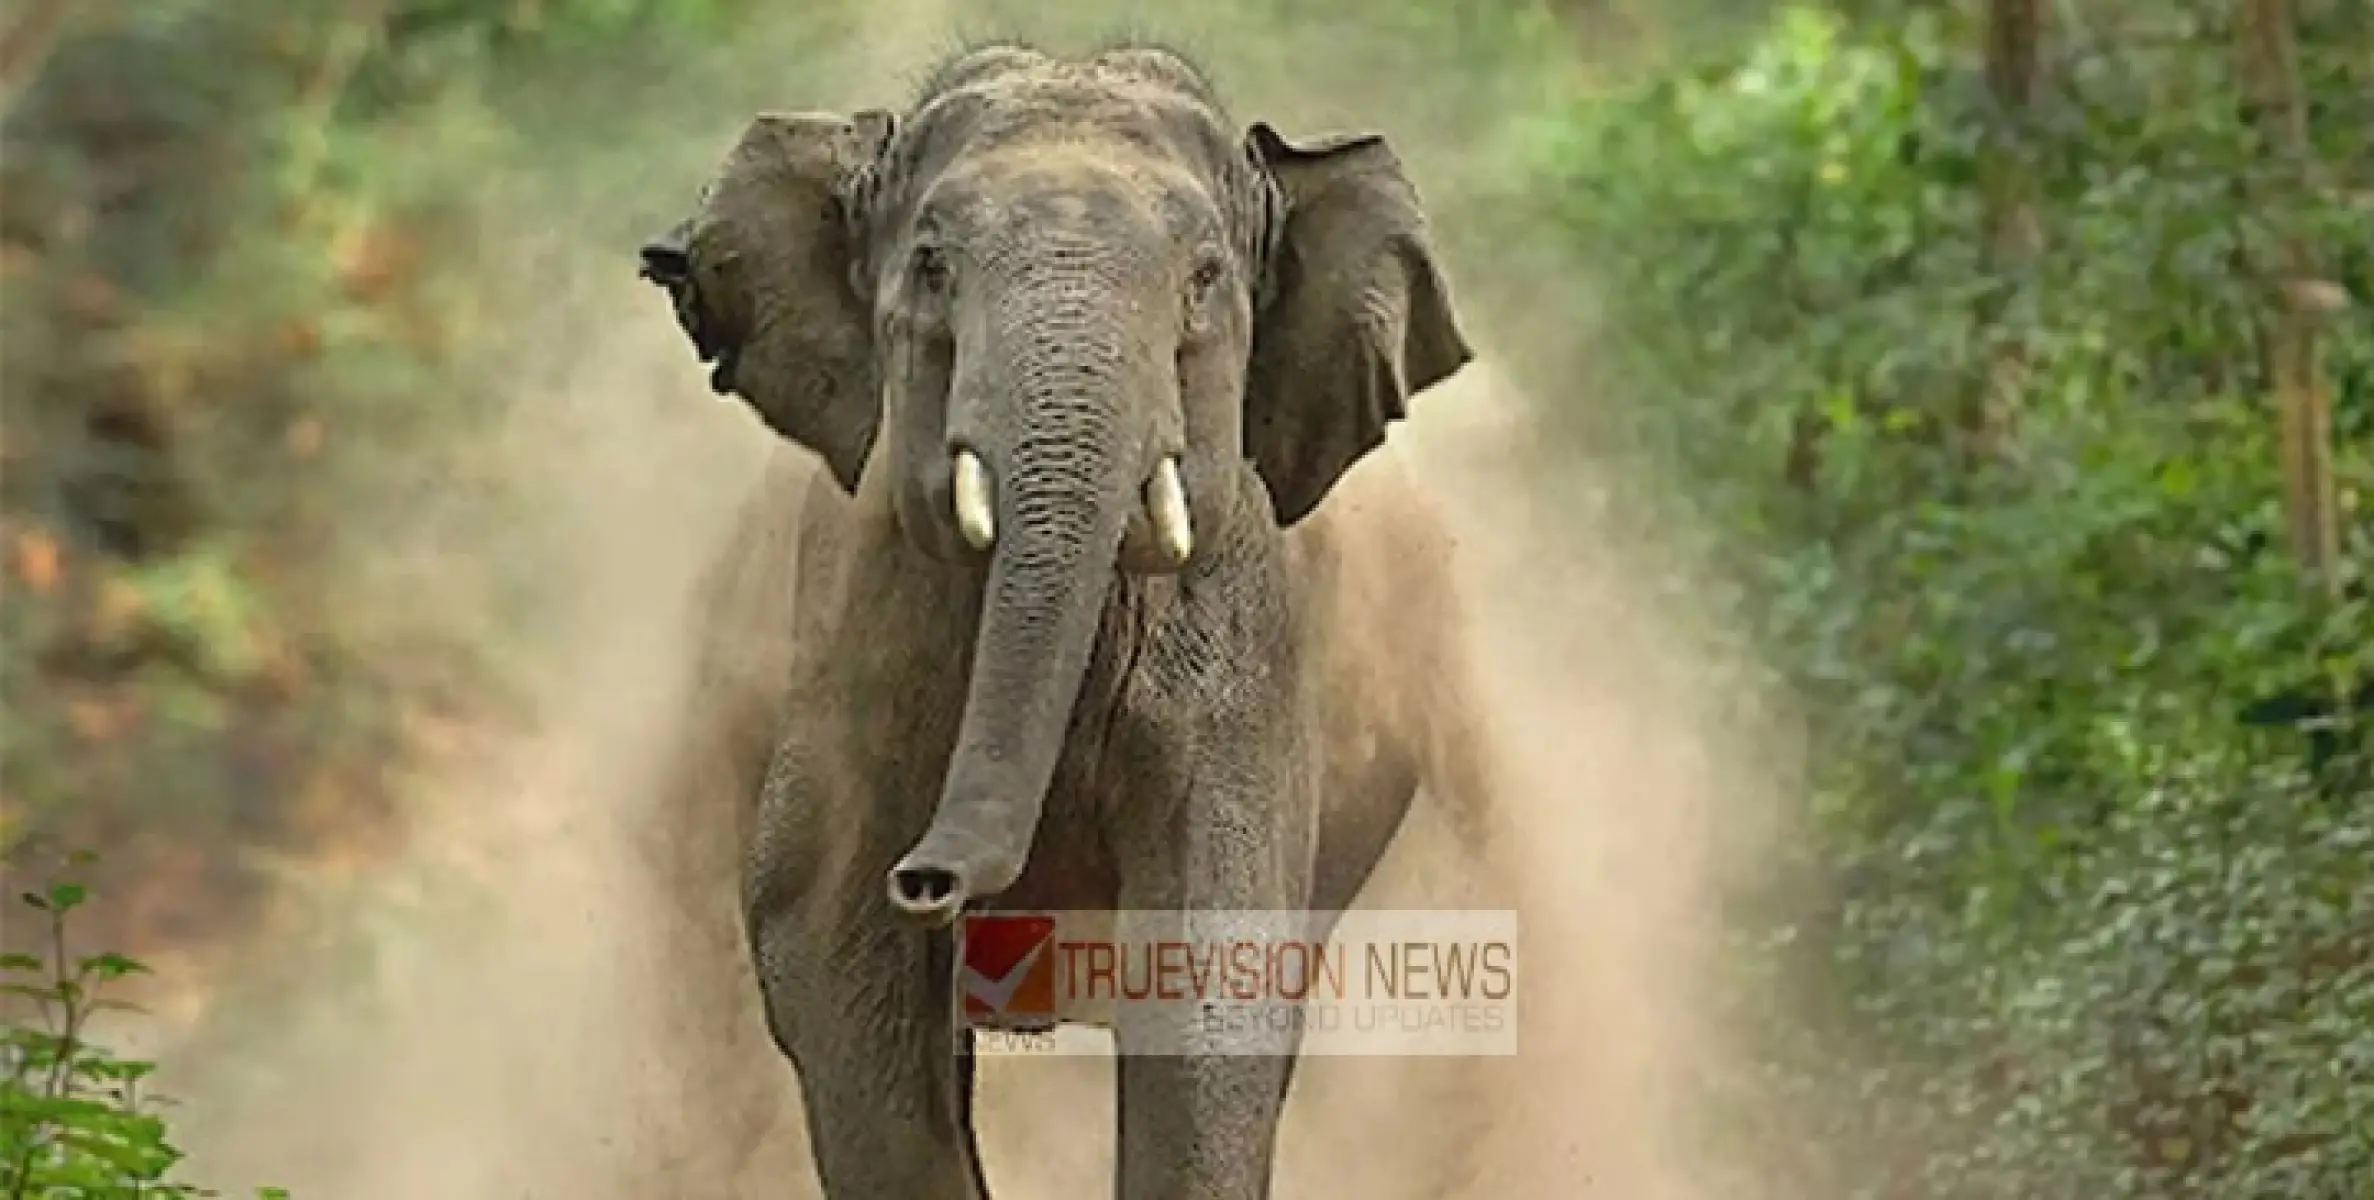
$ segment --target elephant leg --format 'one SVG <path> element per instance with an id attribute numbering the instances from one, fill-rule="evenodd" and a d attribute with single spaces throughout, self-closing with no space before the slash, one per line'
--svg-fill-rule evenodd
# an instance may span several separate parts
<path id="1" fill-rule="evenodd" d="M 1120 1135 L 1119 1196 L 1127 1200 L 1252 1200 L 1269 1196 L 1277 1130 L 1291 1068 L 1291 1056 L 1214 1055 L 1198 1056 L 1132 1054 L 1125 1042 L 1118 1066 Z"/>
<path id="2" fill-rule="evenodd" d="M 924 931 L 896 919 L 881 889 L 879 868 L 894 858 L 898 834 L 860 816 L 887 811 L 873 786 L 837 788 L 828 781 L 851 777 L 817 763 L 817 747 L 834 745 L 828 738 L 810 743 L 786 742 L 776 758 L 745 869 L 744 896 L 751 950 L 769 1031 L 797 1075 L 813 1157 L 825 1200 L 979 1200 L 986 1194 L 971 1147 L 966 1071 L 954 1015 L 953 939 L 948 930 Z"/>
<path id="3" fill-rule="evenodd" d="M 1180 937 L 1192 943 L 1247 935 L 1222 923 L 1230 913 L 1300 911 L 1309 901 L 1315 820 L 1310 787 L 1284 770 L 1299 749 L 1299 732 L 1288 723 L 1246 713 L 1202 725 L 1192 744 L 1210 749 L 1211 763 L 1188 759 L 1171 779 L 1227 781 L 1189 790 L 1164 821 L 1123 821 L 1117 841 L 1122 870 L 1121 906 L 1127 913 L 1160 914 L 1161 929 L 1116 929 L 1127 945 Z M 1205 1025 L 1198 1004 L 1123 1003 L 1115 1014 L 1119 1129 L 1118 1194 L 1126 1200 L 1261 1200 L 1270 1194 L 1279 1121 L 1302 1037 L 1294 1022 L 1216 1030 Z M 1304 931 L 1263 927 L 1253 937 L 1299 937 Z"/>
<path id="4" fill-rule="evenodd" d="M 816 1169 L 826 1200 L 981 1200 L 987 1194 L 979 1176 L 965 1095 L 969 1074 L 951 1018 L 950 943 L 945 933 L 926 934 L 883 921 L 858 928 L 822 947 L 793 920 L 763 921 L 759 929 L 760 979 L 770 1030 L 797 1074 Z"/>
<path id="5" fill-rule="evenodd" d="M 1264 1039 L 1267 1045 L 1247 1046 L 1241 1031 L 1209 1037 L 1199 1027 L 1192 1005 L 1172 1008 L 1125 1003 L 1116 1017 L 1118 1108 L 1117 1195 L 1125 1200 L 1264 1200 L 1270 1193 L 1278 1128 L 1294 1068 L 1299 1035 L 1289 1030 Z M 1232 1052 L 1213 1052 L 1221 1037 L 1236 1042 Z M 1211 906 L 1222 908 L 1266 907 L 1231 903 Z M 1147 943 L 1140 935 L 1123 934 L 1139 946 Z"/>

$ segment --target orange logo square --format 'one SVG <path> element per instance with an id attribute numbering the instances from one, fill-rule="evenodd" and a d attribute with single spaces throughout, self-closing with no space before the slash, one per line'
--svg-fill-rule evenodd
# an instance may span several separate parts
<path id="1" fill-rule="evenodd" d="M 972 1026 L 990 1028 L 1043 1028 L 1055 1024 L 1055 917 L 1043 913 L 968 913 L 962 918 L 959 987 L 965 1023 Z"/>

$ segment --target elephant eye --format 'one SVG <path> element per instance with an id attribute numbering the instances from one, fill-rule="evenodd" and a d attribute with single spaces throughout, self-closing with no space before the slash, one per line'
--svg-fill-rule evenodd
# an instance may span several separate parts
<path id="1" fill-rule="evenodd" d="M 948 255 L 943 247 L 927 244 L 916 248 L 913 258 L 912 268 L 917 286 L 928 296 L 944 296 L 952 283 L 952 269 Z"/>
<path id="2" fill-rule="evenodd" d="M 1197 264 L 1190 276 L 1188 286 L 1188 298 L 1191 309 L 1200 310 L 1209 303 L 1222 278 L 1224 268 L 1218 257 L 1206 257 Z"/>

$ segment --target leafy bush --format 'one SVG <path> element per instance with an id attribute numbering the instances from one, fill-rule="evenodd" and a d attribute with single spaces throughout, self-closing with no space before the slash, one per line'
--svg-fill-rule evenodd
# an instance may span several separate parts
<path id="1" fill-rule="evenodd" d="M 117 1197 L 193 1198 L 220 1194 L 167 1178 L 183 1156 L 158 1111 L 169 1100 L 146 1089 L 155 1063 L 119 1057 L 92 1039 L 91 1022 L 101 1013 L 131 1008 L 103 994 L 107 986 L 148 969 L 139 961 L 113 952 L 74 956 L 68 951 L 67 919 L 89 899 L 85 884 L 65 879 L 20 896 L 46 937 L 46 954 L 0 954 L 0 995 L 28 1018 L 0 1025 L 0 1195 L 10 1200 L 88 1200 Z M 261 1200 L 286 1200 L 286 1191 L 267 1187 L 256 1193 Z"/>

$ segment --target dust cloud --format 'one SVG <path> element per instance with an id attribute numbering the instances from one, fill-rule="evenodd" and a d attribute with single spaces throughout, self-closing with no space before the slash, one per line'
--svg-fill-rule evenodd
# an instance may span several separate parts
<path id="1" fill-rule="evenodd" d="M 498 251 L 556 299 L 525 331 L 516 358 L 537 365 L 511 398 L 502 451 L 550 497 L 526 526 L 479 530 L 445 554 L 534 554 L 572 601 L 535 615 L 542 681 L 538 733 L 482 775 L 439 781 L 401 859 L 359 879 L 292 878 L 283 907 L 309 912 L 308 937 L 265 932 L 226 961 L 246 983 L 190 1028 L 152 1031 L 173 1092 L 202 1100 L 183 1116 L 194 1176 L 226 1190 L 268 1183 L 335 1200 L 813 1195 L 789 1074 L 762 1036 L 750 983 L 655 892 L 648 850 L 676 828 L 656 799 L 669 745 L 695 703 L 683 630 L 694 582 L 774 450 L 739 408 L 712 403 L 658 296 L 632 280 L 626 247 L 565 231 L 504 242 Z M 1511 1060 L 1311 1059 L 1301 1066 L 1281 1145 L 1279 1196 L 1691 1198 L 1702 1155 L 1689 1082 L 1726 1053 L 1700 1001 L 1723 863 L 1716 829 L 1760 828 L 1777 806 L 1751 731 L 1721 727 L 1683 622 L 1645 590 L 1641 532 L 1610 527 L 1572 499 L 1590 480 L 1525 478 L 1517 466 L 1539 408 L 1593 401 L 1520 383 L 1514 364 L 1551 376 L 1572 348 L 1538 345 L 1540 323 L 1507 316 L 1539 305 L 1539 248 L 1492 239 L 1450 263 L 1482 361 L 1417 405 L 1394 442 L 1452 519 L 1498 756 L 1497 884 L 1520 908 L 1524 954 L 1520 1057 Z M 1213 4 L 1176 40 L 1214 66 L 1238 110 L 1293 131 L 1354 123 L 1391 132 L 1445 227 L 1506 221 L 1460 181 L 1477 104 L 1453 102 L 1474 73 L 1431 90 L 1354 39 L 1273 22 L 1231 26 L 1232 5 Z M 1000 1195 L 1104 1194 L 1112 1174 L 1110 1062 L 999 1058 L 984 1063 L 980 1123 L 992 1188 Z M 919 68 L 962 38 L 995 31 L 993 6 L 874 5 L 865 35 L 770 102 L 787 108 L 894 103 Z M 1387 908 L 1458 904 L 1466 886 L 1434 852 L 1444 842 L 1424 802 L 1362 902 Z M 744 110 L 720 105 L 683 118 L 722 149 Z"/>

